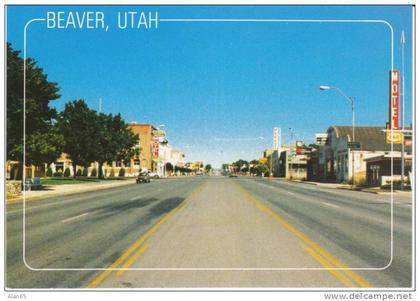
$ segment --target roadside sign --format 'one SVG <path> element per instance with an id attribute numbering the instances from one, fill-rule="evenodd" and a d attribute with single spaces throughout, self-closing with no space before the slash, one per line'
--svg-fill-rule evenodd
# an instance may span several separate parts
<path id="1" fill-rule="evenodd" d="M 392 131 L 387 131 L 386 134 L 386 143 L 389 144 L 402 144 L 404 140 L 404 135 L 403 133 L 399 131 L 395 131 L 391 132 Z"/>
<path id="2" fill-rule="evenodd" d="M 392 70 L 390 73 L 390 99 L 389 114 L 389 118 L 390 128 L 393 129 L 398 129 L 399 127 L 399 92 L 399 71 L 397 70 Z"/>
<path id="3" fill-rule="evenodd" d="M 360 143 L 361 142 L 353 141 L 355 142 L 351 141 L 353 142 L 348 142 L 348 148 L 353 149 L 359 149 L 361 148 Z"/>

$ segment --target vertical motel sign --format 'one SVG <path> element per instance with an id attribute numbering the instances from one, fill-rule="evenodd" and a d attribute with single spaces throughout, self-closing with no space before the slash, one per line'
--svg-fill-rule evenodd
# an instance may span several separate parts
<path id="1" fill-rule="evenodd" d="M 273 149 L 275 150 L 279 150 L 281 145 L 280 138 L 280 129 L 277 127 L 276 126 L 273 130 Z"/>
<path id="2" fill-rule="evenodd" d="M 390 96 L 389 117 L 389 124 L 390 128 L 388 129 L 399 129 L 399 71 L 395 70 L 390 71 Z"/>
<path id="3" fill-rule="evenodd" d="M 389 131 L 392 130 L 399 130 L 399 70 L 392 70 L 390 73 L 390 94 L 389 117 L 389 127 L 386 133 L 386 144 L 400 144 L 404 143 L 404 136 L 402 131 Z"/>

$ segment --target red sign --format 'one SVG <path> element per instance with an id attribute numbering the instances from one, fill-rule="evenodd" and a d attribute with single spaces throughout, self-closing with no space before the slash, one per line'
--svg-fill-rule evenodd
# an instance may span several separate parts
<path id="1" fill-rule="evenodd" d="M 389 119 L 390 129 L 398 129 L 399 127 L 399 71 L 395 70 L 394 70 L 390 72 L 390 104 Z"/>
<path id="2" fill-rule="evenodd" d="M 153 159 L 158 159 L 159 155 L 159 137 L 155 137 L 153 138 L 152 151 L 153 155 Z"/>

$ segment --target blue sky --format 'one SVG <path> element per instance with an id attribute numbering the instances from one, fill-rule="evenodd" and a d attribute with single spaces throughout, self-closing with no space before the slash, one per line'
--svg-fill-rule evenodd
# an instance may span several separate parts
<path id="1" fill-rule="evenodd" d="M 89 6 L 9 6 L 7 10 L 7 40 L 16 49 L 23 50 L 23 29 L 26 22 L 33 18 L 44 18 L 47 11 L 104 11 L 110 31 L 79 29 L 56 30 L 47 28 L 44 22 L 31 24 L 28 35 L 28 56 L 35 58 L 51 80 L 59 83 L 62 97 L 52 104 L 61 111 L 67 101 L 83 98 L 96 110 L 101 97 L 103 112 L 121 113 L 127 122 L 135 121 L 157 125 L 164 124 L 170 143 L 185 152 L 188 160 L 202 160 L 215 166 L 241 158 L 249 160 L 260 157 L 264 149 L 272 145 L 272 127 L 282 127 L 282 143 L 290 143 L 288 128 L 293 128 L 294 138 L 302 139 L 307 143 L 313 142 L 315 133 L 324 132 L 332 124 L 351 125 L 351 106 L 335 91 L 319 91 L 320 84 L 336 86 L 356 99 L 356 125 L 384 125 L 388 117 L 390 54 L 390 30 L 385 24 L 361 23 L 213 23 L 179 23 L 159 22 L 159 29 L 141 30 L 117 30 L 117 11 L 157 11 L 160 18 L 303 19 L 387 20 L 394 28 L 395 69 L 401 66 L 400 42 L 401 29 L 406 33 L 405 59 L 406 79 L 406 124 L 411 123 L 412 105 L 412 11 L 410 6 L 279 6 L 275 7 L 189 6 L 170 7 L 158 6 Z"/>

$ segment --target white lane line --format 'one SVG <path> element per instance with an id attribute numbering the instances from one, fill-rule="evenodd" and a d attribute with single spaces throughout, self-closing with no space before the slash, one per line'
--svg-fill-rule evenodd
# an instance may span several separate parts
<path id="1" fill-rule="evenodd" d="M 289 191 L 286 192 L 291 195 L 295 195 L 295 194 Z"/>
<path id="2" fill-rule="evenodd" d="M 329 203 L 325 202 L 321 202 L 323 205 L 335 208 L 341 208 L 339 206 Z"/>
<path id="3" fill-rule="evenodd" d="M 85 199 L 89 198 L 93 198 L 92 197 L 91 195 L 88 196 L 84 195 L 86 196 L 82 196 L 65 200 L 63 201 L 59 201 L 53 202 L 51 203 L 28 207 L 28 201 L 26 211 L 32 210 L 36 210 L 35 209 L 47 207 L 60 205 L 68 203 Z M 21 207 L 20 209 L 9 211 L 5 210 L 7 214 L 22 213 L 23 209 Z M 94 197 L 100 197 L 105 196 L 109 194 L 109 192 L 105 192 L 103 193 L 99 193 L 93 196 Z M 66 197 L 66 195 L 61 195 L 63 196 L 56 196 L 59 197 Z M 160 189 L 153 192 L 155 192 L 163 189 Z M 138 198 L 137 196 L 135 199 L 130 200 L 134 200 Z M 92 191 L 86 191 L 89 192 L 94 192 Z M 127 186 L 130 185 L 129 183 Z M 115 192 L 110 192 L 113 193 Z"/>
<path id="4" fill-rule="evenodd" d="M 58 201 L 40 205 L 34 205 L 29 207 L 29 204 L 27 200 L 26 202 L 27 206 L 26 210 L 34 210 L 39 208 L 43 208 L 47 207 L 60 205 L 77 201 L 94 197 L 100 197 L 105 196 L 110 194 L 110 192 L 105 192 L 101 193 L 98 193 L 93 196 L 89 195 L 85 195 L 73 198 L 68 199 L 63 201 Z M 6 211 L 7 214 L 11 214 L 19 212 L 21 212 L 24 210 L 21 208 L 19 209 L 10 211 Z M 50 196 L 46 196 L 46 197 L 57 198 L 64 198 L 68 196 L 68 195 L 63 194 L 65 195 Z M 92 191 L 94 190 L 90 191 L 81 192 L 81 194 L 93 192 L 94 193 L 99 191 Z M 128 187 L 131 184 L 127 184 Z M 120 187 L 123 187 L 127 185 L 124 185 Z M 109 188 L 113 188 L 115 187 L 111 187 Z M 112 194 L 115 192 L 111 192 Z"/>
<path id="5" fill-rule="evenodd" d="M 84 214 L 80 214 L 80 215 L 65 219 L 60 222 L 65 223 L 79 218 L 85 216 L 89 214 L 90 213 L 82 213 Z"/>

